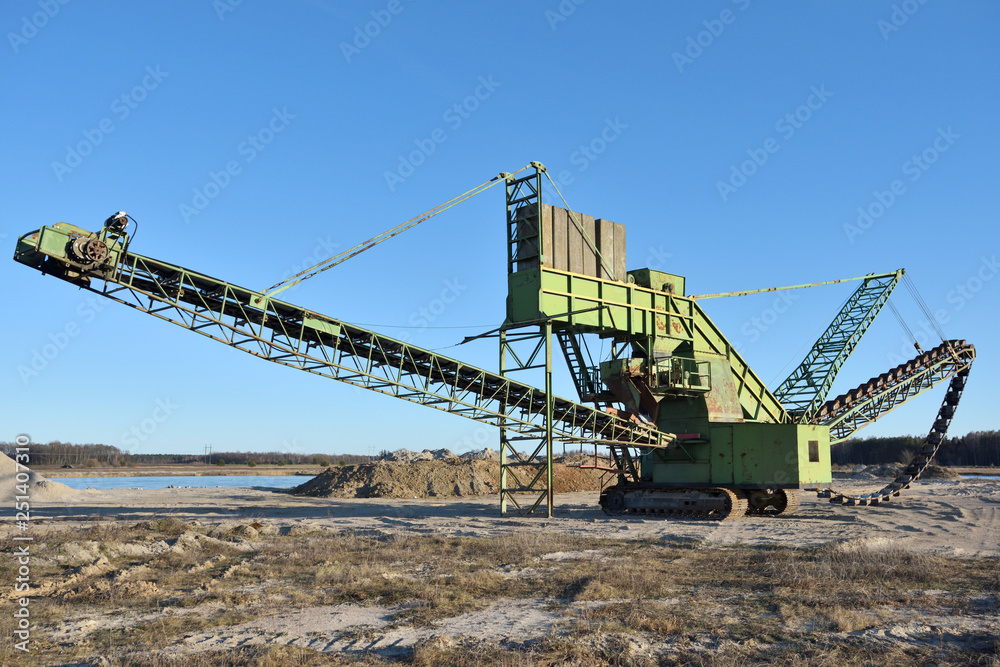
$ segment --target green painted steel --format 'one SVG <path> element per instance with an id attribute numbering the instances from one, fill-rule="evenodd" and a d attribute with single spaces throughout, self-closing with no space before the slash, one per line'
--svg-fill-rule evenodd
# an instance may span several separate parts
<path id="1" fill-rule="evenodd" d="M 976 356 L 975 348 L 962 340 L 944 341 L 935 349 L 918 354 L 914 359 L 866 382 L 856 389 L 826 403 L 813 416 L 812 423 L 825 425 L 830 430 L 831 442 L 835 444 L 849 438 L 857 431 L 911 399 L 962 372 L 967 372 Z"/>
<path id="2" fill-rule="evenodd" d="M 904 273 L 868 275 L 789 379 L 773 394 L 704 311 L 697 299 L 767 291 L 761 290 L 688 297 L 685 277 L 644 267 L 615 275 L 611 265 L 625 256 L 624 235 L 612 222 L 542 205 L 542 164 L 531 162 L 529 175 L 500 174 L 506 185 L 508 292 L 504 325 L 487 335 L 499 339 L 499 372 L 491 372 L 276 299 L 270 294 L 251 290 L 129 251 L 124 213 L 111 217 L 97 234 L 61 222 L 19 238 L 15 260 L 172 323 L 267 360 L 496 426 L 500 429 L 501 511 L 554 512 L 553 442 L 607 445 L 620 483 L 640 482 L 680 488 L 773 489 L 811 488 L 830 484 L 830 445 L 912 397 L 968 368 L 976 353 L 962 341 L 952 341 L 838 399 L 824 403 L 836 376 Z M 572 228 L 556 216 L 570 215 L 594 253 L 591 261 L 570 262 L 580 273 L 553 266 L 555 234 Z M 566 358 L 580 401 L 561 398 L 553 393 L 553 352 L 557 343 Z M 585 340 L 590 335 L 610 342 L 610 354 L 594 363 Z M 531 373 L 541 374 L 541 389 L 521 380 Z M 323 269 L 319 265 L 302 272 L 307 277 Z"/>
<path id="3" fill-rule="evenodd" d="M 650 351 L 666 354 L 678 352 L 697 358 L 703 355 L 721 357 L 727 359 L 746 419 L 781 423 L 791 420 L 784 408 L 694 299 L 649 288 L 541 267 L 519 271 L 509 276 L 508 319 L 513 322 L 536 322 L 547 317 L 557 325 L 574 331 L 616 335 L 642 346 L 654 348 Z"/>
<path id="4" fill-rule="evenodd" d="M 87 265 L 72 260 L 67 247 L 86 230 L 61 223 L 19 238 L 15 260 L 134 308 L 260 358 L 493 425 L 502 424 L 516 434 L 537 437 L 549 433 L 561 442 L 590 443 L 598 440 L 624 443 L 636 441 L 653 446 L 663 446 L 670 438 L 652 429 L 590 408 L 494 373 L 317 313 L 198 272 L 125 251 L 125 239 L 115 243 L 109 262 Z"/>
<path id="5" fill-rule="evenodd" d="M 793 413 L 799 423 L 809 423 L 828 396 L 838 373 L 888 299 L 904 272 L 901 268 L 896 273 L 871 275 L 855 291 L 800 364 L 776 390 L 775 394 L 788 411 Z"/>
<path id="6" fill-rule="evenodd" d="M 773 287 L 739 291 L 694 295 L 690 297 L 697 300 L 705 300 L 715 298 L 742 296 L 786 290 L 802 289 L 811 287 L 835 284 L 860 280 L 870 280 L 874 278 L 881 278 L 894 276 L 897 272 L 880 274 L 868 274 L 858 277 L 816 282 L 798 285 Z"/>
<path id="7" fill-rule="evenodd" d="M 775 424 L 770 423 L 736 423 L 713 426 L 698 440 L 679 440 L 676 448 L 651 451 L 641 457 L 641 479 L 667 485 L 691 487 L 707 487 L 718 486 L 747 489 L 762 488 L 807 488 L 831 483 L 831 473 L 829 429 L 819 425 Z"/>

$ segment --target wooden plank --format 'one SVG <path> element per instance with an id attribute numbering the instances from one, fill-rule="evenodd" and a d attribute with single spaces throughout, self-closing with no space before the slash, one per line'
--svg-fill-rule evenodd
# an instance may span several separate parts
<path id="1" fill-rule="evenodd" d="M 541 221 L 542 239 L 543 265 L 553 267 L 553 206 L 544 204 L 542 206 L 542 217 Z"/>
<path id="2" fill-rule="evenodd" d="M 575 223 L 572 217 L 568 220 L 568 241 L 567 250 L 569 266 L 568 271 L 575 273 L 583 273 L 584 263 L 584 252 L 585 242 L 579 229 L 576 223 L 580 222 L 581 218 L 580 214 L 576 212 L 571 212 L 575 219 Z"/>
<path id="3" fill-rule="evenodd" d="M 552 246 L 553 262 L 551 265 L 555 269 L 564 271 L 568 270 L 568 234 L 567 225 L 568 223 L 566 210 L 559 207 L 552 206 L 552 212 L 553 234 L 552 233 L 553 242 Z"/>
<path id="4" fill-rule="evenodd" d="M 616 225 L 612 221 L 603 219 L 596 219 L 595 224 L 597 237 L 596 242 L 599 249 L 609 267 L 614 271 L 614 229 Z M 598 260 L 597 277 L 604 279 L 610 279 L 610 274 Z"/>
<path id="5" fill-rule="evenodd" d="M 626 249 L 626 230 L 625 225 L 615 223 L 614 236 L 614 258 L 613 269 L 617 280 L 627 282 Z"/>
<path id="6" fill-rule="evenodd" d="M 582 273 L 589 276 L 597 276 L 598 257 L 591 247 L 591 242 L 596 244 L 595 221 L 594 217 L 581 213 L 579 217 L 587 237 L 589 237 L 590 243 L 583 237 L 583 262 Z"/>

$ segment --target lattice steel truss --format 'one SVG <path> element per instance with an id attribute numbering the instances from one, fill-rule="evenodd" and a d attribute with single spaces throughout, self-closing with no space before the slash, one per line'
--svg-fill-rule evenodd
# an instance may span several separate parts
<path id="1" fill-rule="evenodd" d="M 902 270 L 894 273 L 869 276 L 863 281 L 825 331 L 819 338 L 801 363 L 773 393 L 798 423 L 808 423 L 826 399 L 832 387 L 837 374 L 889 297 L 902 275 Z"/>
<path id="2" fill-rule="evenodd" d="M 946 341 L 934 349 L 919 355 L 912 360 L 826 403 L 814 416 L 812 423 L 827 425 L 830 429 L 831 444 L 835 444 L 851 437 L 856 431 L 883 416 L 903 403 L 959 373 L 967 372 L 975 358 L 975 347 L 962 340 Z"/>
<path id="3" fill-rule="evenodd" d="M 517 433 L 539 437 L 551 430 L 553 437 L 566 442 L 589 443 L 595 440 L 659 442 L 657 432 L 551 394 L 468 364 L 287 303 L 266 298 L 263 294 L 156 260 L 126 253 L 113 275 L 103 280 L 92 278 L 86 288 L 101 295 L 264 359 L 496 426 L 501 425 Z"/>

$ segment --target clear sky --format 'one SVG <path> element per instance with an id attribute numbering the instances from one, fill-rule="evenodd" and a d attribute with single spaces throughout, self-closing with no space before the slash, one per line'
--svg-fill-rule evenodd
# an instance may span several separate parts
<path id="1" fill-rule="evenodd" d="M 497 175 L 538 159 L 550 167 L 572 208 L 628 225 L 628 268 L 647 266 L 686 275 L 690 293 L 705 293 L 828 280 L 905 267 L 949 337 L 975 342 L 979 356 L 951 433 L 997 428 L 998 212 L 1000 5 L 991 1 L 851 0 L 792 3 L 739 1 L 610 3 L 596 0 L 484 3 L 207 0 L 161 3 L 7 0 L 0 9 L 4 150 L 0 171 L 0 241 L 11 255 L 18 235 L 61 220 L 97 230 L 109 214 L 124 209 L 140 222 L 132 250 L 259 290 Z M 105 300 L 88 303 L 86 292 L 7 260 L 0 263 L 4 288 L 2 440 L 25 432 L 37 441 L 102 442 L 141 452 L 269 450 L 366 453 L 374 449 L 496 446 L 497 434 L 470 421 L 273 365 Z M 496 188 L 286 293 L 292 302 L 435 349 L 500 324 L 505 310 L 504 193 Z M 855 286 L 837 285 L 798 292 L 705 302 L 704 307 L 771 387 L 788 374 Z M 842 373 L 838 391 L 885 371 L 913 350 L 892 315 L 884 311 Z M 927 433 L 943 393 L 942 386 L 865 430 L 870 434 Z M 495 340 L 448 349 L 462 360 L 496 368 Z M 914 331 L 931 330 L 902 288 L 893 299 Z M 567 374 L 560 368 L 557 391 L 572 396 Z"/>

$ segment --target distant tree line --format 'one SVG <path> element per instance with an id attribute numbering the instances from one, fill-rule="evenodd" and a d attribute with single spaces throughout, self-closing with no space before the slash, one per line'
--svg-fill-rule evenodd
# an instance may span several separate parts
<path id="1" fill-rule="evenodd" d="M 369 463 L 373 457 L 363 455 L 343 454 L 334 455 L 279 452 L 216 452 L 198 455 L 178 454 L 130 454 L 110 445 L 98 444 L 77 444 L 54 441 L 49 443 L 31 443 L 29 451 L 29 466 L 36 465 L 85 467 L 163 464 L 218 464 L 271 465 L 331 465 Z M 0 452 L 13 458 L 17 445 L 12 442 L 0 442 Z"/>
<path id="2" fill-rule="evenodd" d="M 266 465 L 352 465 L 370 462 L 388 456 L 385 449 L 377 457 L 349 454 L 305 454 L 282 452 L 214 452 L 210 454 L 130 454 L 110 445 L 100 444 L 77 444 L 54 441 L 46 444 L 34 443 L 30 444 L 29 465 L 70 466 L 77 467 L 145 465 L 154 464 L 205 464 Z M 889 437 L 854 438 L 833 446 L 831 456 L 833 463 L 846 465 L 908 462 L 923 446 L 924 436 L 893 436 Z M 966 435 L 947 439 L 936 459 L 941 465 L 956 466 L 1000 466 L 1000 430 L 970 432 Z M 0 442 L 0 453 L 13 457 L 16 445 L 12 442 Z"/>
<path id="3" fill-rule="evenodd" d="M 926 436 L 895 436 L 889 437 L 854 438 L 833 446 L 831 457 L 834 464 L 860 464 L 907 463 L 922 447 Z M 970 432 L 965 435 L 947 439 L 940 449 L 936 458 L 939 464 L 949 466 L 1000 466 L 1000 430 Z"/>
<path id="4" fill-rule="evenodd" d="M 117 447 L 101 444 L 74 444 L 54 441 L 47 444 L 31 443 L 28 453 L 29 457 L 28 466 L 41 464 L 62 465 L 68 464 L 77 467 L 85 467 L 89 465 L 120 465 L 122 458 L 122 453 Z M 6 455 L 13 458 L 15 453 L 16 444 L 11 442 L 0 442 L 0 451 Z"/>

